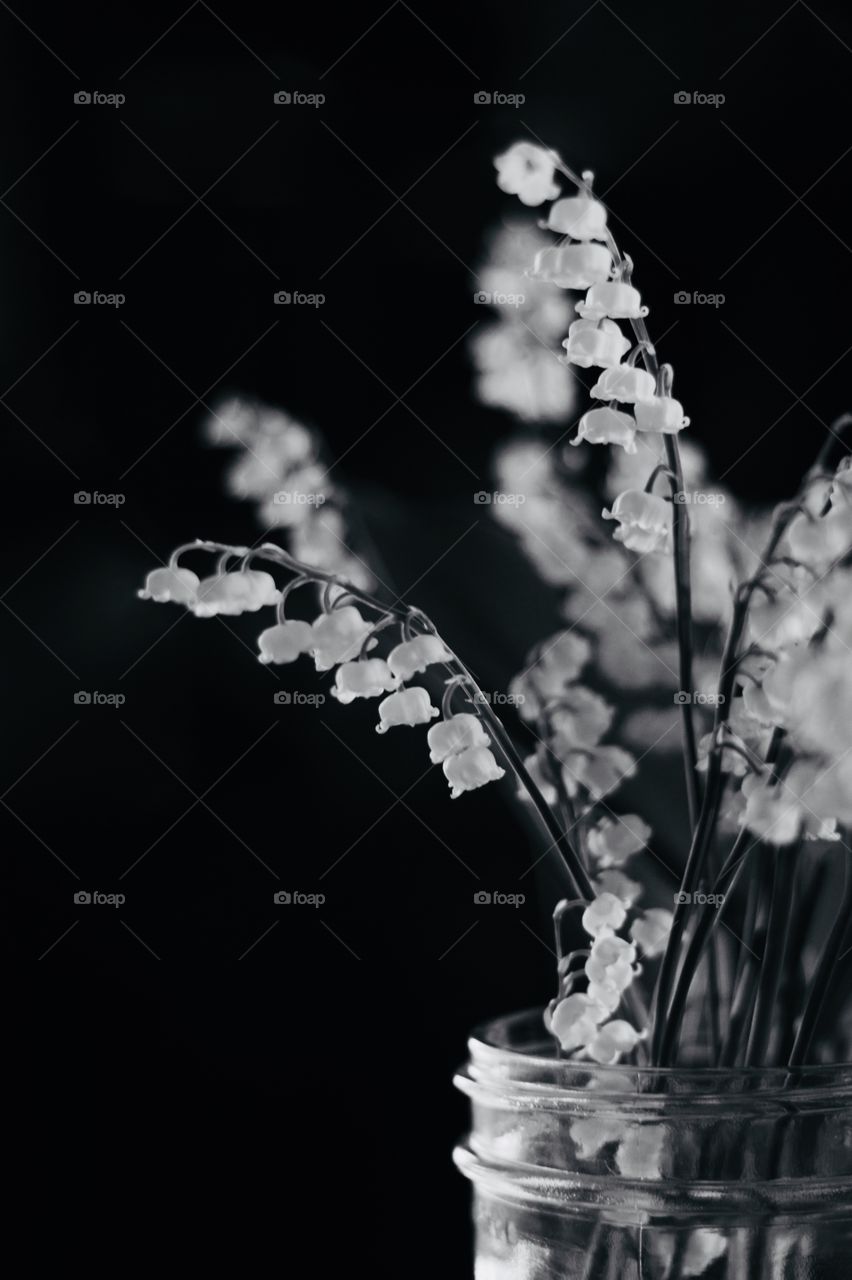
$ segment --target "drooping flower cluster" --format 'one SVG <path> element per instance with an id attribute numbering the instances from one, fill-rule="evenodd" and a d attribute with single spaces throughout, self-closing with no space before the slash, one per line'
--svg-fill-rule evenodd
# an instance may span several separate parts
<path id="1" fill-rule="evenodd" d="M 289 548 L 300 561 L 344 578 L 349 582 L 369 591 L 373 585 L 373 575 L 361 559 L 348 547 L 343 494 L 334 483 L 322 456 L 322 443 L 318 434 L 279 410 L 254 402 L 232 397 L 218 406 L 206 424 L 206 437 L 213 446 L 234 448 L 238 452 L 227 473 L 227 487 L 234 497 L 255 502 L 260 523 L 266 531 L 277 530 L 287 535 Z"/>
<path id="2" fill-rule="evenodd" d="M 570 412 L 574 401 L 574 379 L 559 360 L 554 347 L 572 317 L 572 309 L 567 297 L 526 276 L 526 265 L 545 242 L 543 235 L 526 222 L 511 222 L 493 235 L 485 264 L 477 271 L 475 300 L 496 320 L 477 325 L 469 346 L 476 371 L 476 393 L 483 404 L 509 411 L 527 423 L 563 422 Z"/>
<path id="3" fill-rule="evenodd" d="M 449 676 L 442 711 L 433 705 L 427 687 L 409 682 L 437 666 L 451 668 L 458 661 L 434 631 L 415 631 L 406 615 L 401 620 L 401 640 L 383 657 L 371 656 L 394 617 L 388 612 L 371 621 L 349 600 L 360 595 L 339 583 L 332 598 L 327 589 L 335 584 L 326 574 L 325 608 L 312 622 L 284 617 L 285 592 L 278 589 L 271 574 L 247 567 L 253 553 L 275 560 L 275 548 L 267 547 L 256 553 L 241 549 L 222 549 L 217 572 L 202 580 L 192 571 L 179 566 L 176 552 L 169 566 L 149 572 L 140 598 L 182 604 L 199 618 L 254 612 L 266 606 L 277 606 L 277 621 L 258 636 L 259 661 L 264 664 L 287 665 L 306 655 L 313 658 L 317 672 L 334 671 L 333 695 L 343 706 L 362 699 L 380 698 L 376 730 L 380 735 L 395 727 L 427 725 L 440 716 L 426 736 L 432 763 L 441 763 L 453 799 L 505 776 L 491 749 L 491 741 L 477 715 L 468 712 L 450 713 L 450 696 L 454 688 L 466 684 L 473 694 L 472 705 L 484 705 L 481 695 L 466 672 Z M 311 580 L 308 568 L 283 553 L 280 562 L 299 573 L 302 582 Z M 242 562 L 235 571 L 228 568 L 229 562 L 238 556 Z M 211 549 L 209 544 L 196 544 L 202 549 Z"/>

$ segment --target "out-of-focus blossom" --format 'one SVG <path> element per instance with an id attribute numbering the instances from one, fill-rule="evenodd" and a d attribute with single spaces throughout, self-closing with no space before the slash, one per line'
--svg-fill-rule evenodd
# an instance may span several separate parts
<path id="1" fill-rule="evenodd" d="M 590 855 L 594 857 L 600 868 L 622 867 L 630 857 L 644 848 L 651 834 L 651 827 L 637 814 L 621 815 L 617 820 L 604 817 L 589 831 L 587 842 Z"/>
<path id="2" fill-rule="evenodd" d="M 343 704 L 347 704 L 358 698 L 371 698 L 396 689 L 399 681 L 391 671 L 387 662 L 380 658 L 366 658 L 355 661 L 345 662 L 337 668 L 332 694 Z"/>
<path id="3" fill-rule="evenodd" d="M 599 1063 L 611 1065 L 617 1063 L 625 1053 L 631 1052 L 641 1040 L 646 1039 L 647 1031 L 639 1032 L 624 1020 L 617 1019 L 609 1022 L 600 1028 L 585 1050 L 591 1059 Z"/>
<path id="4" fill-rule="evenodd" d="M 607 236 L 607 215 L 605 207 L 599 202 L 586 196 L 575 196 L 557 200 L 551 207 L 548 214 L 547 226 L 551 230 L 576 240 L 605 240 Z"/>
<path id="5" fill-rule="evenodd" d="M 375 730 L 382 735 L 390 728 L 398 726 L 411 726 L 428 723 L 434 718 L 440 715 L 440 711 L 432 705 L 428 691 L 422 687 L 417 686 L 389 694 L 378 706 L 380 721 Z"/>
<path id="6" fill-rule="evenodd" d="M 562 757 L 563 775 L 569 795 L 576 796 L 582 788 L 588 792 L 591 799 L 599 800 L 616 789 L 624 779 L 632 777 L 635 772 L 635 760 L 629 753 L 616 746 L 603 746 L 595 749 L 572 752 Z"/>
<path id="7" fill-rule="evenodd" d="M 264 664 L 285 664 L 295 661 L 299 656 L 310 652 L 314 644 L 313 630 L 310 624 L 299 619 L 281 623 L 262 631 L 258 637 L 259 661 Z"/>
<path id="8" fill-rule="evenodd" d="M 586 368 L 597 366 L 605 369 L 618 365 L 631 345 L 615 321 L 607 320 L 596 321 L 587 319 L 581 319 L 573 322 L 569 327 L 569 335 L 562 343 L 566 353 L 565 358 L 567 362 Z"/>
<path id="9" fill-rule="evenodd" d="M 636 424 L 630 414 L 607 407 L 588 410 L 580 419 L 577 436 L 569 442 L 576 447 L 585 440 L 592 444 L 612 444 L 619 445 L 629 453 L 636 452 L 635 436 Z"/>
<path id="10" fill-rule="evenodd" d="M 603 518 L 618 521 L 618 527 L 614 533 L 614 538 L 630 549 L 639 552 L 668 551 L 670 546 L 672 519 L 671 507 L 662 497 L 637 490 L 627 490 L 617 497 L 611 510 L 603 509 Z"/>
<path id="11" fill-rule="evenodd" d="M 194 603 L 200 583 L 198 576 L 189 569 L 165 567 L 149 572 L 146 578 L 145 585 L 137 594 L 142 599 L 150 599 L 156 602 L 173 602 L 189 606 Z"/>
<path id="12" fill-rule="evenodd" d="M 598 894 L 610 893 L 619 898 L 628 909 L 634 906 L 642 893 L 642 886 L 619 870 L 615 869 L 602 870 L 593 881 L 593 886 Z"/>
<path id="13" fill-rule="evenodd" d="M 598 243 L 582 242 L 574 244 L 546 247 L 537 253 L 530 274 L 531 279 L 547 281 L 559 287 L 574 290 L 585 289 L 594 284 L 607 281 L 612 268 L 612 259 L 609 249 Z"/>
<path id="14" fill-rule="evenodd" d="M 661 955 L 664 950 L 670 933 L 673 920 L 673 913 L 663 908 L 650 908 L 645 911 L 641 917 L 633 921 L 630 927 L 630 935 L 645 956 L 650 959 Z"/>
<path id="15" fill-rule="evenodd" d="M 575 684 L 568 687 L 548 712 L 548 725 L 553 735 L 553 748 L 558 757 L 575 748 L 596 746 L 612 722 L 614 710 L 599 694 L 581 685 Z"/>
<path id="16" fill-rule="evenodd" d="M 472 340 L 471 349 L 478 372 L 477 393 L 482 403 L 509 411 L 525 421 L 560 421 L 569 413 L 573 402 L 573 389 L 571 377 L 554 352 L 542 346 L 523 324 L 507 322 L 479 330 Z"/>
<path id="17" fill-rule="evenodd" d="M 802 809 L 797 797 L 781 785 L 772 786 L 752 774 L 743 780 L 742 791 L 746 801 L 743 822 L 752 834 L 772 844 L 785 845 L 792 843 L 800 833 L 802 825 Z"/>
<path id="18" fill-rule="evenodd" d="M 577 312 L 582 317 L 597 320 L 606 317 L 613 319 L 638 319 L 647 315 L 649 309 L 642 304 L 639 292 L 635 287 L 622 281 L 608 281 L 595 284 L 590 288 L 585 301 L 577 304 Z"/>
<path id="19" fill-rule="evenodd" d="M 598 1025 L 607 1015 L 607 1010 L 583 994 L 577 993 L 568 996 L 559 1002 L 553 1010 L 549 1018 L 551 1032 L 559 1041 L 563 1051 L 568 1052 L 586 1045 L 595 1036 Z"/>
<path id="20" fill-rule="evenodd" d="M 524 764 L 533 782 L 541 793 L 542 797 L 548 805 L 556 805 L 558 798 L 557 788 L 545 777 L 537 754 L 532 754 L 524 759 Z M 531 802 L 531 797 L 524 786 L 518 785 L 518 798 L 525 802 Z"/>
<path id="21" fill-rule="evenodd" d="M 439 637 L 427 633 L 401 643 L 392 649 L 387 660 L 391 673 L 401 681 L 407 681 L 416 674 L 424 672 L 428 666 L 449 661 L 451 655 Z"/>
<path id="22" fill-rule="evenodd" d="M 556 157 L 554 153 L 529 142 L 518 142 L 494 160 L 498 171 L 497 184 L 503 192 L 516 195 L 525 206 L 534 207 L 559 196 L 559 188 L 554 179 Z"/>
<path id="23" fill-rule="evenodd" d="M 589 641 L 577 632 L 563 631 L 542 642 L 533 658 L 529 660 L 526 669 L 509 683 L 509 692 L 517 703 L 522 718 L 533 721 L 538 718 L 547 704 L 564 696 L 569 686 L 576 678 L 589 658 L 591 650 Z"/>
<path id="24" fill-rule="evenodd" d="M 459 754 L 471 747 L 489 744 L 490 740 L 477 716 L 471 713 L 460 712 L 438 722 L 428 730 L 427 740 L 430 751 L 430 759 L 433 764 L 441 763 L 450 756 Z"/>
<path id="25" fill-rule="evenodd" d="M 490 782 L 501 779 L 505 774 L 505 770 L 500 767 L 489 747 L 483 746 L 473 746 L 444 760 L 442 767 L 446 778 L 451 788 L 451 798 L 455 799 L 465 792 L 477 789 Z"/>

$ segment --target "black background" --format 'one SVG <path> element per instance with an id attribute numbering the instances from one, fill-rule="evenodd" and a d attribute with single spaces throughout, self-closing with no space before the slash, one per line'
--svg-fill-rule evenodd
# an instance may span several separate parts
<path id="1" fill-rule="evenodd" d="M 205 406 L 236 390 L 279 404 L 320 429 L 340 463 L 391 587 L 431 613 L 489 688 L 503 688 L 531 643 L 557 625 L 556 603 L 471 497 L 489 484 L 489 458 L 513 423 L 474 404 L 464 334 L 485 318 L 471 300 L 485 232 L 520 207 L 495 187 L 492 156 L 521 136 L 545 140 L 577 167 L 592 167 L 677 376 L 676 388 L 717 471 L 738 494 L 763 501 L 786 497 L 849 398 L 848 90 L 852 37 L 846 6 L 591 3 L 284 6 L 193 3 L 2 8 L 4 121 L 0 312 L 7 532 L 4 578 L 7 833 L 18 869 L 20 912 L 10 916 L 11 953 L 35 979 L 28 1032 L 34 1147 L 45 1177 L 107 1140 L 106 1179 L 157 1228 L 163 1213 L 204 1192 L 194 1249 L 233 1234 L 248 1275 L 270 1248 L 285 1262 L 297 1240 L 312 1274 L 469 1275 L 467 1189 L 450 1164 L 466 1108 L 449 1083 L 471 1025 L 498 1012 L 544 1001 L 551 982 L 544 909 L 552 887 L 527 873 L 540 847 L 503 790 L 492 788 L 449 805 L 440 773 L 427 773 L 421 738 L 377 739 L 372 708 L 278 708 L 274 689 L 314 687 L 307 671 L 268 671 L 252 660 L 256 618 L 205 624 L 135 599 L 144 575 L 179 542 L 197 536 L 252 542 L 260 532 L 251 509 L 223 491 L 224 456 L 201 443 Z M 473 890 L 524 886 L 525 908 L 476 912 Z M 328 894 L 322 910 L 273 908 L 276 887 Z M 78 887 L 127 893 L 121 911 L 74 906 Z M 73 705 L 79 688 L 125 693 L 123 709 Z M 274 306 L 276 289 L 324 293 L 321 309 Z M 74 307 L 78 289 L 125 293 L 123 307 Z M 76 490 L 124 493 L 122 508 L 73 505 Z M 720 308 L 674 305 L 679 289 L 726 295 Z M 322 107 L 273 104 L 280 89 L 326 94 Z M 73 103 L 79 89 L 127 95 L 121 108 Z M 480 90 L 525 94 L 522 108 L 475 105 Z M 724 106 L 675 104 L 676 92 L 725 93 Z M 679 829 L 673 816 L 658 836 L 676 861 Z M 677 808 L 658 779 L 658 817 Z"/>

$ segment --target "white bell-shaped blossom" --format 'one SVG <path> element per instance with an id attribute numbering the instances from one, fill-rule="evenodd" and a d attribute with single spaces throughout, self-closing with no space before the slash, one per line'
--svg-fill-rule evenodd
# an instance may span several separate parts
<path id="1" fill-rule="evenodd" d="M 387 660 L 391 672 L 401 681 L 407 681 L 416 674 L 424 672 L 429 665 L 448 662 L 451 656 L 443 642 L 436 635 L 426 634 L 401 643 L 391 650 Z"/>
<path id="2" fill-rule="evenodd" d="M 629 339 L 623 334 L 616 322 L 609 320 L 594 321 L 587 319 L 578 319 L 569 326 L 569 336 L 563 342 L 566 362 L 585 368 L 596 366 L 606 369 L 618 365 L 630 347 Z"/>
<path id="3" fill-rule="evenodd" d="M 258 637 L 259 661 L 264 664 L 285 664 L 295 661 L 299 656 L 310 652 L 313 645 L 313 631 L 311 625 L 301 620 L 292 620 L 281 623 L 264 630 Z"/>
<path id="4" fill-rule="evenodd" d="M 575 446 L 580 445 L 584 440 L 592 444 L 613 444 L 621 446 L 628 453 L 635 453 L 637 449 L 635 441 L 636 423 L 630 414 L 607 407 L 588 410 L 580 419 L 577 436 L 569 442 Z"/>
<path id="5" fill-rule="evenodd" d="M 604 869 L 592 882 L 597 894 L 610 893 L 619 898 L 628 909 L 635 905 L 642 893 L 642 885 L 617 869 Z"/>
<path id="6" fill-rule="evenodd" d="M 332 694 L 343 704 L 351 703 L 354 699 L 376 697 L 396 689 L 399 682 L 384 659 L 378 658 L 366 658 L 344 663 L 337 668 Z"/>
<path id="7" fill-rule="evenodd" d="M 593 937 L 605 930 L 607 934 L 621 927 L 626 918 L 626 912 L 623 904 L 615 895 L 604 893 L 595 898 L 584 910 L 581 921 L 583 929 Z"/>
<path id="8" fill-rule="evenodd" d="M 614 935 L 612 930 L 621 926 L 613 923 L 599 927 L 583 970 L 591 982 L 612 988 L 620 994 L 628 989 L 639 971 L 636 965 L 636 948 L 634 943 Z M 622 925 L 627 914 L 622 899 L 616 899 L 617 907 L 603 894 L 595 902 L 606 897 L 606 907 L 612 922 L 619 918 Z"/>
<path id="9" fill-rule="evenodd" d="M 616 789 L 624 779 L 632 777 L 635 773 L 635 759 L 631 754 L 616 746 L 605 746 L 568 753 L 562 757 L 564 781 L 570 796 L 575 797 L 581 789 L 586 790 L 592 800 L 599 800 Z"/>
<path id="10" fill-rule="evenodd" d="M 469 748 L 444 760 L 442 767 L 446 778 L 451 788 L 451 798 L 455 799 L 465 792 L 477 789 L 487 783 L 501 779 L 506 773 L 498 764 L 489 747 L 479 745 Z"/>
<path id="11" fill-rule="evenodd" d="M 605 282 L 609 277 L 612 267 L 612 256 L 608 248 L 598 243 L 584 242 L 559 246 L 550 246 L 537 252 L 530 273 L 530 279 L 547 281 L 561 288 L 576 290 L 588 289 L 592 284 Z"/>
<path id="12" fill-rule="evenodd" d="M 824 567 L 845 556 L 852 548 L 852 506 L 835 506 L 824 516 L 816 517 L 800 512 L 791 522 L 787 535 L 789 546 L 794 557 L 808 565 Z"/>
<path id="13" fill-rule="evenodd" d="M 549 1018 L 549 1030 L 559 1041 L 563 1051 L 568 1052 L 583 1047 L 595 1036 L 598 1026 L 607 1015 L 606 1009 L 584 994 L 577 993 L 568 996 L 557 1003 Z"/>
<path id="14" fill-rule="evenodd" d="M 651 827 L 638 814 L 626 814 L 615 820 L 604 817 L 588 832 L 587 843 L 590 855 L 594 858 L 601 869 L 622 867 L 630 857 L 644 848 L 651 834 Z"/>
<path id="15" fill-rule="evenodd" d="M 514 698 L 523 719 L 535 721 L 543 711 L 546 704 L 564 696 L 569 685 L 574 681 L 588 661 L 591 654 L 591 646 L 588 639 L 575 631 L 566 630 L 548 638 L 538 646 L 536 657 L 528 663 L 527 669 L 510 681 L 509 694 Z"/>
<path id="16" fill-rule="evenodd" d="M 602 514 L 604 519 L 618 521 L 619 526 L 614 533 L 614 538 L 628 548 L 637 552 L 668 551 L 671 543 L 672 512 L 671 505 L 660 496 L 634 489 L 625 491 L 618 495 L 611 510 L 603 509 Z"/>
<path id="17" fill-rule="evenodd" d="M 772 844 L 785 845 L 794 842 L 801 832 L 803 820 L 803 811 L 798 798 L 783 785 L 769 786 L 767 782 L 753 775 L 743 780 L 742 790 L 746 800 L 743 823 L 752 834 Z"/>
<path id="18" fill-rule="evenodd" d="M 280 594 L 271 575 L 263 571 L 251 570 L 234 571 L 204 578 L 198 586 L 193 611 L 197 617 L 204 618 L 217 615 L 237 616 L 245 612 L 254 612 L 265 606 L 276 604 L 280 598 Z"/>
<path id="19" fill-rule="evenodd" d="M 140 599 L 150 599 L 156 602 L 173 602 L 191 606 L 195 601 L 200 581 L 197 575 L 189 569 L 166 567 L 154 570 L 147 574 L 144 588 L 137 593 Z"/>
<path id="20" fill-rule="evenodd" d="M 614 280 L 594 284 L 589 290 L 585 300 L 577 304 L 576 309 L 579 316 L 596 320 L 606 317 L 613 319 L 635 319 L 644 318 L 648 313 L 648 308 L 642 304 L 639 291 L 633 286 L 623 281 Z"/>
<path id="21" fill-rule="evenodd" d="M 371 623 L 364 619 L 356 607 L 351 605 L 336 608 L 319 616 L 312 625 L 312 644 L 316 668 L 320 671 L 328 670 L 339 663 L 349 661 L 357 656 L 372 627 Z"/>
<path id="22" fill-rule="evenodd" d="M 641 917 L 633 921 L 630 927 L 630 935 L 646 958 L 655 958 L 664 952 L 673 921 L 673 913 L 663 908 L 650 908 L 643 913 Z"/>
<path id="23" fill-rule="evenodd" d="M 529 142 L 518 142 L 494 160 L 498 172 L 497 185 L 503 192 L 517 195 L 521 202 L 528 207 L 535 207 L 558 196 L 560 187 L 554 182 L 555 154 Z"/>
<path id="24" fill-rule="evenodd" d="M 424 687 L 417 686 L 392 693 L 383 699 L 378 708 L 380 721 L 375 730 L 382 735 L 390 728 L 398 726 L 412 726 L 429 723 L 432 719 L 440 715 L 440 711 L 432 705 L 428 691 Z"/>
<path id="25" fill-rule="evenodd" d="M 634 409 L 637 429 L 642 432 L 662 434 L 676 434 L 689 425 L 690 419 L 684 416 L 682 403 L 672 397 L 655 395 L 650 398 L 637 400 Z"/>
<path id="26" fill-rule="evenodd" d="M 538 755 L 534 753 L 525 758 L 524 763 L 526 769 L 547 804 L 552 806 L 556 805 L 558 798 L 557 788 L 546 778 L 542 770 Z M 531 802 L 531 797 L 525 787 L 519 782 L 518 789 L 518 798 L 525 802 Z"/>
<path id="27" fill-rule="evenodd" d="M 620 364 L 604 369 L 589 392 L 593 399 L 610 400 L 635 404 L 638 400 L 650 400 L 655 394 L 656 382 L 654 377 L 645 370 L 628 364 Z"/>
<path id="28" fill-rule="evenodd" d="M 609 1016 L 615 1013 L 622 1001 L 623 993 L 615 984 L 604 981 L 599 982 L 591 981 L 587 984 L 586 993 L 593 1001 L 605 1008 Z"/>
<path id="29" fill-rule="evenodd" d="M 586 1048 L 587 1055 L 594 1061 L 604 1065 L 611 1065 L 617 1063 L 623 1055 L 632 1051 L 638 1043 L 647 1037 L 647 1031 L 639 1032 L 624 1020 L 617 1019 L 607 1023 L 601 1027 Z"/>
<path id="30" fill-rule="evenodd" d="M 572 749 L 597 746 L 601 738 L 611 725 L 615 709 L 600 695 L 582 685 L 575 684 L 569 686 L 549 711 L 548 724 L 554 736 L 554 750 L 560 757 Z"/>
<path id="31" fill-rule="evenodd" d="M 547 221 L 548 229 L 576 240 L 607 240 L 607 213 L 605 208 L 600 202 L 586 196 L 575 196 L 557 200 L 550 208 Z"/>
<path id="32" fill-rule="evenodd" d="M 477 716 L 471 713 L 461 712 L 442 720 L 429 728 L 427 735 L 427 742 L 430 749 L 430 759 L 433 764 L 437 764 L 472 747 L 489 745 L 490 740 Z"/>

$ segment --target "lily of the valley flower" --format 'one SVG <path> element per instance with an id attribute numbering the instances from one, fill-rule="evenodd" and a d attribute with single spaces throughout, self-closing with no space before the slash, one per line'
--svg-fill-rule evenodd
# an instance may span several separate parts
<path id="1" fill-rule="evenodd" d="M 378 658 L 366 658 L 355 661 L 346 662 L 337 668 L 334 687 L 331 693 L 343 704 L 347 704 L 358 698 L 371 698 L 396 689 L 399 682 L 384 659 Z"/>
<path id="2" fill-rule="evenodd" d="M 558 197 L 559 187 L 554 181 L 555 158 L 553 154 L 538 146 L 527 142 L 518 142 L 504 153 L 496 158 L 494 163 L 498 171 L 497 185 L 506 194 L 516 194 L 522 203 L 531 208 Z"/>
<path id="3" fill-rule="evenodd" d="M 607 407 L 588 410 L 580 420 L 577 436 L 569 442 L 575 446 L 581 444 L 584 440 L 592 444 L 615 444 L 621 446 L 628 453 L 636 453 L 637 449 L 635 441 L 636 423 L 630 414 Z"/>
<path id="4" fill-rule="evenodd" d="M 635 403 L 640 400 L 649 400 L 654 396 L 656 384 L 654 377 L 646 371 L 628 364 L 619 364 L 603 370 L 590 392 L 592 398 L 600 400 L 614 400 L 624 403 Z"/>
<path id="5" fill-rule="evenodd" d="M 451 788 L 451 798 L 455 799 L 465 792 L 477 789 L 492 781 L 497 781 L 505 775 L 505 771 L 498 764 L 489 747 L 480 745 L 467 748 L 463 751 L 444 760 L 442 767 L 447 781 Z"/>
<path id="6" fill-rule="evenodd" d="M 167 567 L 153 570 L 147 575 L 144 588 L 137 593 L 140 599 L 148 599 L 158 602 L 173 602 L 190 606 L 195 601 L 200 581 L 197 575 L 189 569 Z"/>
<path id="7" fill-rule="evenodd" d="M 563 1050 L 567 1052 L 583 1047 L 596 1035 L 598 1025 L 607 1017 L 607 1010 L 584 994 L 577 993 L 568 996 L 557 1003 L 549 1018 L 551 1034 L 558 1039 Z"/>
<path id="8" fill-rule="evenodd" d="M 560 758 L 573 749 L 595 747 L 612 723 L 614 708 L 600 695 L 580 684 L 571 684 L 548 710 L 548 723 L 553 735 L 553 749 Z"/>
<path id="9" fill-rule="evenodd" d="M 595 898 L 585 909 L 582 916 L 582 928 L 593 937 L 605 931 L 607 935 L 621 927 L 626 918 L 626 912 L 623 904 L 615 895 L 604 893 Z"/>
<path id="10" fill-rule="evenodd" d="M 604 519 L 618 521 L 619 526 L 614 533 L 614 538 L 630 549 L 638 552 L 667 551 L 670 545 L 672 522 L 671 506 L 662 497 L 639 490 L 627 490 L 618 495 L 611 510 L 603 509 L 602 515 Z"/>
<path id="11" fill-rule="evenodd" d="M 689 425 L 689 418 L 684 416 L 682 403 L 669 396 L 654 396 L 648 399 L 641 399 L 636 401 L 634 410 L 637 430 L 644 432 L 663 434 L 676 434 Z"/>
<path id="12" fill-rule="evenodd" d="M 605 1065 L 612 1065 L 618 1062 L 623 1055 L 632 1051 L 638 1043 L 647 1037 L 647 1031 L 639 1032 L 624 1020 L 613 1020 L 601 1027 L 586 1048 L 586 1052 L 592 1060 Z"/>
<path id="13" fill-rule="evenodd" d="M 320 671 L 328 670 L 339 663 L 349 661 L 357 656 L 368 634 L 372 628 L 371 623 L 364 619 L 355 606 L 342 606 L 319 616 L 314 622 L 312 628 L 312 640 L 316 669 Z"/>
<path id="14" fill-rule="evenodd" d="M 752 834 L 772 844 L 785 845 L 792 843 L 800 834 L 803 820 L 803 811 L 796 796 L 791 793 L 782 785 L 770 786 L 754 774 L 743 780 L 742 791 L 746 799 L 743 823 Z"/>
<path id="15" fill-rule="evenodd" d="M 427 733 L 427 740 L 430 751 L 430 759 L 433 764 L 443 763 L 448 757 L 457 755 L 471 747 L 489 745 L 490 741 L 478 717 L 471 713 L 460 712 L 453 715 L 432 726 Z"/>
<path id="16" fill-rule="evenodd" d="M 548 805 L 556 805 L 558 798 L 558 790 L 544 775 L 538 755 L 534 753 L 525 758 L 524 764 L 535 785 Z M 525 787 L 519 784 L 518 797 L 522 801 L 531 803 L 532 799 Z"/>
<path id="17" fill-rule="evenodd" d="M 596 366 L 606 369 L 617 366 L 630 347 L 629 341 L 613 320 L 596 321 L 589 319 L 579 319 L 570 324 L 568 337 L 563 341 L 566 362 L 585 368 Z"/>
<path id="18" fill-rule="evenodd" d="M 608 281 L 594 284 L 590 289 L 585 300 L 577 304 L 576 309 L 579 316 L 596 320 L 606 317 L 614 320 L 644 318 L 648 313 L 648 308 L 642 304 L 639 291 L 633 286 L 622 281 Z"/>
<path id="19" fill-rule="evenodd" d="M 253 570 L 243 570 L 235 572 L 228 572 L 203 579 L 199 584 L 194 601 L 191 606 L 196 617 L 205 618 L 217 615 L 237 616 L 245 612 L 254 612 L 265 606 L 276 604 L 280 598 L 280 594 L 271 575 L 263 571 Z"/>
<path id="20" fill-rule="evenodd" d="M 313 630 L 310 624 L 300 620 L 293 620 L 281 623 L 264 630 L 258 637 L 259 661 L 264 664 L 283 664 L 295 661 L 299 656 L 310 652 L 313 646 Z"/>
<path id="21" fill-rule="evenodd" d="M 569 795 L 575 797 L 581 789 L 586 790 L 592 800 L 600 800 L 618 787 L 622 781 L 635 773 L 635 758 L 619 747 L 604 746 L 593 749 L 587 749 L 571 752 L 562 757 L 563 775 Z"/>
<path id="22" fill-rule="evenodd" d="M 420 635 L 408 641 L 404 641 L 391 650 L 387 660 L 391 672 L 401 681 L 407 681 L 416 674 L 424 672 L 429 665 L 447 662 L 450 657 L 449 652 L 439 637 L 432 635 Z"/>
<path id="23" fill-rule="evenodd" d="M 549 210 L 547 222 L 548 229 L 580 241 L 593 240 L 605 240 L 607 236 L 606 224 L 607 216 L 605 207 L 599 202 L 584 196 L 562 198 L 556 201 Z"/>
<path id="24" fill-rule="evenodd" d="M 549 246 L 537 252 L 530 273 L 530 279 L 547 281 L 561 288 L 576 290 L 585 289 L 594 284 L 607 281 L 612 268 L 612 255 L 604 245 L 588 242 L 558 246 Z"/>
<path id="25" fill-rule="evenodd" d="M 638 814 L 627 814 L 616 819 L 603 818 L 589 832 L 587 841 L 589 852 L 603 870 L 612 867 L 621 868 L 629 857 L 643 849 L 652 832 L 650 827 Z"/>
<path id="26" fill-rule="evenodd" d="M 826 566 L 846 555 L 852 547 L 852 506 L 833 506 L 826 516 L 816 517 L 803 513 L 798 514 L 790 524 L 787 536 L 793 556 L 805 564 L 822 567 Z"/>
<path id="27" fill-rule="evenodd" d="M 619 870 L 615 869 L 607 869 L 602 871 L 593 882 L 593 886 L 598 894 L 610 893 L 619 898 L 628 909 L 634 906 L 642 892 L 642 886 Z"/>
<path id="28" fill-rule="evenodd" d="M 663 908 L 650 908 L 639 918 L 633 921 L 630 928 L 630 935 L 646 958 L 654 958 L 662 954 L 667 942 L 673 920 L 673 913 Z"/>
<path id="29" fill-rule="evenodd" d="M 434 718 L 440 715 L 440 710 L 432 705 L 428 691 L 424 687 L 417 686 L 392 693 L 379 704 L 380 723 L 376 727 L 376 731 L 381 734 L 385 733 L 389 728 L 399 726 L 411 726 L 428 723 Z"/>

